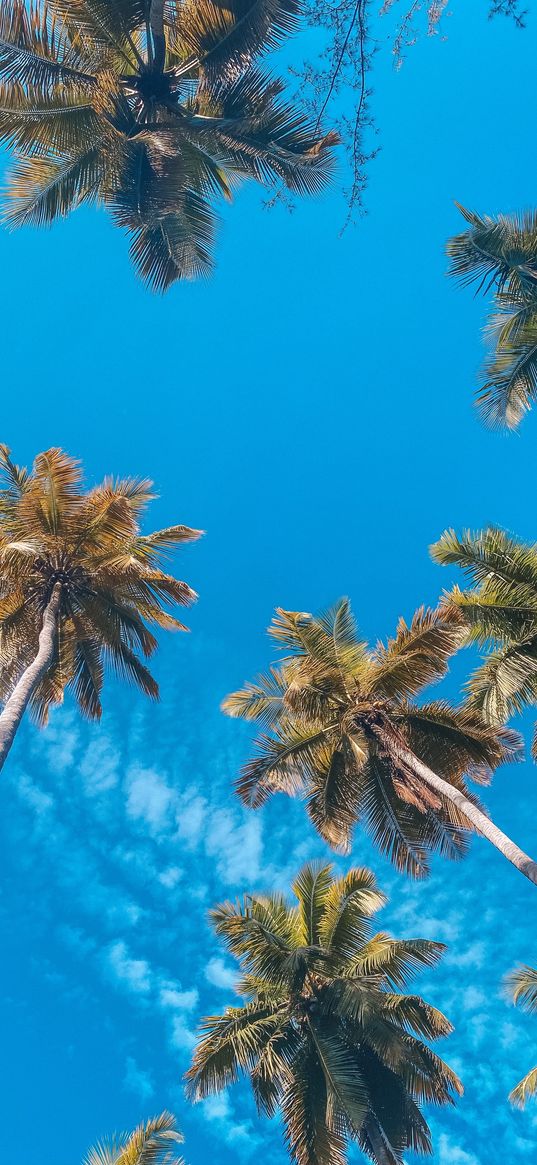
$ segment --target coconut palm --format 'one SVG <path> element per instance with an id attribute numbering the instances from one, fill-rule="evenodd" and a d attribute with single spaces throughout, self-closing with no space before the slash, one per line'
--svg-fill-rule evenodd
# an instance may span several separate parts
<path id="1" fill-rule="evenodd" d="M 169 1112 L 164 1112 L 158 1116 L 150 1119 L 144 1124 L 140 1124 L 131 1134 L 122 1134 L 111 1139 L 100 1142 L 88 1152 L 84 1160 L 84 1165 L 184 1165 L 183 1159 L 176 1156 L 174 1147 L 184 1139 L 176 1127 L 176 1120 Z"/>
<path id="2" fill-rule="evenodd" d="M 537 395 L 537 211 L 508 215 L 500 215 L 496 218 L 481 216 L 459 207 L 469 226 L 467 230 L 451 239 L 447 246 L 451 261 L 451 273 L 465 285 L 478 284 L 477 291 L 493 292 L 493 308 L 486 331 L 492 342 L 492 353 L 485 363 L 483 384 L 477 397 L 484 419 L 492 424 L 504 425 L 511 429 L 517 426 Z"/>
<path id="3" fill-rule="evenodd" d="M 488 840 L 530 880 L 537 883 L 537 865 L 494 825 L 466 784 L 465 777 L 487 784 L 493 769 L 503 761 L 516 758 L 520 750 L 519 735 L 503 727 L 488 725 L 477 710 L 466 706 L 455 708 L 442 699 L 419 705 L 413 700 L 422 689 L 445 674 L 450 658 L 460 645 L 465 630 L 458 611 L 418 611 L 409 626 L 401 619 L 395 638 L 372 649 L 359 639 L 348 601 L 342 600 L 323 616 L 278 610 L 269 632 L 286 654 L 283 663 L 225 700 L 222 708 L 230 715 L 260 722 L 269 730 L 257 740 L 257 755 L 245 766 L 236 787 L 244 803 L 256 809 L 276 792 L 305 795 L 307 811 L 315 828 L 332 847 L 347 853 L 356 823 L 363 822 L 376 844 L 398 868 L 414 877 L 424 877 L 429 871 L 428 855 L 434 850 L 449 858 L 459 858 L 465 851 L 472 828 Z"/>
<path id="4" fill-rule="evenodd" d="M 443 565 L 456 565 L 462 568 L 470 583 L 466 590 L 455 586 L 445 599 L 445 606 L 461 614 L 468 628 L 468 640 L 487 649 L 484 661 L 473 674 L 468 685 L 470 703 L 492 724 L 501 724 L 512 715 L 537 702 L 537 546 L 527 544 L 493 526 L 479 532 L 465 531 L 460 537 L 452 530 L 447 530 L 431 549 L 432 559 Z M 537 760 L 537 732 L 531 749 Z"/>
<path id="5" fill-rule="evenodd" d="M 0 15 L 0 139 L 14 147 L 16 164 L 8 183 L 5 216 L 11 226 L 47 224 L 83 203 L 98 202 L 108 208 L 115 222 L 131 234 L 131 256 L 142 278 L 161 291 L 177 279 L 194 277 L 210 270 L 215 221 L 214 198 L 230 199 L 233 185 L 239 177 L 252 178 L 269 186 L 282 182 L 300 195 L 319 191 L 330 176 L 336 134 L 325 135 L 292 104 L 282 98 L 283 84 L 257 67 L 256 61 L 295 29 L 302 0 L 189 0 L 38 0 L 30 7 L 25 0 L 4 0 Z"/>
<path id="6" fill-rule="evenodd" d="M 425 1154 L 431 1153 L 430 1131 L 420 1108 L 420 1103 L 448 1104 L 462 1089 L 457 1076 L 424 1042 L 450 1033 L 450 1022 L 420 997 L 402 993 L 410 976 L 419 968 L 434 965 L 444 949 L 441 944 L 423 940 L 396 940 L 382 932 L 373 934 L 371 917 L 386 901 L 369 869 L 352 869 L 344 877 L 334 877 L 331 865 L 308 864 L 300 871 L 292 887 L 298 903 L 291 906 L 281 894 L 246 896 L 242 904 L 223 903 L 211 912 L 214 928 L 231 954 L 239 960 L 242 977 L 236 989 L 243 1002 L 203 1021 L 203 1033 L 186 1080 L 190 1098 L 200 1100 L 236 1082 L 242 1073 L 249 1076 L 259 1112 L 270 1117 L 281 1111 L 290 1153 L 297 1165 L 345 1165 L 348 1142 L 354 1141 L 378 1165 L 400 1165 L 406 1149 Z"/>
<path id="7" fill-rule="evenodd" d="M 196 593 L 187 585 L 161 570 L 161 558 L 173 547 L 197 538 L 201 532 L 179 525 L 141 536 L 139 520 L 152 495 L 149 480 L 105 480 L 100 486 L 86 491 L 82 488 L 80 464 L 57 448 L 38 455 L 30 472 L 15 465 L 5 444 L 0 449 L 0 469 L 6 487 L 0 491 L 0 698 L 5 704 L 0 716 L 0 768 L 4 763 L 24 713 L 29 705 L 38 723 L 46 723 L 50 706 L 61 702 L 66 688 L 71 689 L 82 712 L 92 720 L 101 717 L 101 695 L 105 666 L 110 665 L 119 675 L 137 684 L 147 696 L 158 697 L 158 685 L 139 656 L 150 657 L 158 646 L 149 626 L 182 630 L 186 629 L 166 607 L 192 603 Z"/>
<path id="8" fill-rule="evenodd" d="M 533 1014 L 537 1013 L 537 970 L 529 966 L 521 966 L 514 971 L 507 977 L 507 988 L 515 1004 L 522 1006 L 527 1011 Z M 509 1098 L 512 1104 L 523 1109 L 527 1100 L 537 1094 L 537 1067 L 529 1071 L 510 1093 Z"/>

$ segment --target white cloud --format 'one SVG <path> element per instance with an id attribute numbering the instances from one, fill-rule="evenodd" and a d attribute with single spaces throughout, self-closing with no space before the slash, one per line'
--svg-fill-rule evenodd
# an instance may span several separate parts
<path id="1" fill-rule="evenodd" d="M 438 1145 L 438 1165 L 480 1165 L 478 1159 L 471 1153 L 456 1145 L 451 1138 L 446 1134 L 442 1133 L 439 1138 Z"/>
<path id="2" fill-rule="evenodd" d="M 171 1030 L 171 1042 L 172 1046 L 182 1051 L 186 1051 L 190 1052 L 194 1047 L 196 1043 L 196 1034 L 189 1026 L 181 1016 L 176 1016 L 172 1019 Z"/>
<path id="3" fill-rule="evenodd" d="M 475 1010 L 486 1003 L 486 996 L 482 990 L 470 984 L 463 992 L 463 1005 L 466 1010 Z"/>
<path id="4" fill-rule="evenodd" d="M 205 969 L 205 978 L 212 984 L 217 987 L 225 989 L 230 989 L 235 986 L 237 979 L 237 973 L 233 968 L 226 965 L 223 959 L 217 957 L 210 959 Z"/>
<path id="5" fill-rule="evenodd" d="M 174 790 L 169 786 L 161 775 L 152 769 L 135 768 L 130 770 L 127 779 L 127 813 L 132 819 L 143 822 L 154 835 L 160 833 L 167 823 L 171 806 L 175 798 Z"/>
<path id="6" fill-rule="evenodd" d="M 212 814 L 211 827 L 206 842 L 207 855 L 216 859 L 218 873 L 224 883 L 232 885 L 246 881 L 255 884 L 260 874 L 262 853 L 261 818 L 251 815 L 238 825 L 235 817 L 230 811 L 222 809 Z"/>
<path id="7" fill-rule="evenodd" d="M 197 1006 L 199 998 L 199 994 L 196 988 L 183 991 L 176 985 L 168 983 L 161 986 L 159 994 L 160 1003 L 164 1010 L 168 1008 L 174 1010 L 191 1011 Z"/>
<path id="8" fill-rule="evenodd" d="M 84 751 L 79 767 L 80 774 L 83 778 L 87 794 L 93 797 L 101 795 L 117 785 L 119 778 L 118 768 L 120 759 L 118 751 L 107 736 L 103 735 L 92 740 Z"/>
<path id="9" fill-rule="evenodd" d="M 132 1057 L 127 1057 L 126 1064 L 125 1075 L 123 1081 L 123 1086 L 125 1090 L 133 1093 L 139 1097 L 142 1101 L 146 1101 L 154 1095 L 155 1089 L 153 1080 L 149 1072 L 141 1068 Z"/>
<path id="10" fill-rule="evenodd" d="M 159 882 L 167 889 L 173 889 L 180 881 L 184 877 L 184 872 L 179 866 L 168 866 L 168 867 L 158 875 Z"/>
<path id="11" fill-rule="evenodd" d="M 144 959 L 132 958 L 129 954 L 125 941 L 119 940 L 109 946 L 106 952 L 106 958 L 108 966 L 112 974 L 119 983 L 124 985 L 131 991 L 137 994 L 147 994 L 151 988 L 151 969 L 149 963 Z"/>

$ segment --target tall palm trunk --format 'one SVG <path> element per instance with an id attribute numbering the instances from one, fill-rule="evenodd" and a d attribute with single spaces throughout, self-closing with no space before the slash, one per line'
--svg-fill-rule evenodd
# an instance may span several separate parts
<path id="1" fill-rule="evenodd" d="M 42 625 L 39 636 L 37 653 L 31 664 L 26 668 L 8 699 L 0 715 L 0 769 L 2 769 L 29 701 L 37 686 L 53 662 L 56 639 L 58 613 L 61 595 L 61 586 L 58 582 L 54 588 L 48 604 L 44 611 Z"/>
<path id="2" fill-rule="evenodd" d="M 398 747 L 398 758 L 419 778 L 427 785 L 456 806 L 472 824 L 478 834 L 484 837 L 494 846 L 527 878 L 533 883 L 537 885 L 537 864 L 506 835 L 477 807 L 462 793 L 430 769 L 411 752 Z"/>
<path id="3" fill-rule="evenodd" d="M 153 44 L 153 58 L 154 68 L 160 72 L 164 71 L 166 52 L 166 46 L 164 30 L 164 0 L 151 0 L 150 11 L 150 25 Z"/>

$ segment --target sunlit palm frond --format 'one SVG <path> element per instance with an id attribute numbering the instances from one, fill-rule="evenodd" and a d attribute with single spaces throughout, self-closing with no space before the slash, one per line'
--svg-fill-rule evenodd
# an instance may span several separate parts
<path id="1" fill-rule="evenodd" d="M 184 526 L 171 527 L 152 535 L 140 535 L 139 518 L 151 496 L 151 484 L 145 480 L 106 481 L 98 490 L 83 491 L 80 464 L 56 447 L 38 455 L 30 472 L 15 467 L 6 446 L 0 448 L 0 467 L 8 488 L 1 493 L 0 510 L 0 698 L 6 701 L 25 669 L 35 658 L 45 611 L 55 588 L 59 588 L 60 599 L 53 655 L 46 671 L 32 687 L 30 707 L 39 723 L 46 723 L 50 705 L 61 702 L 66 689 L 71 688 L 82 712 L 93 720 L 101 715 L 101 694 L 106 664 L 154 698 L 158 693 L 156 682 L 141 659 L 153 654 L 158 643 L 149 626 L 153 623 L 168 628 L 182 626 L 166 608 L 189 604 L 195 596 L 190 587 L 159 568 L 165 550 L 192 537 L 195 532 Z M 139 538 L 144 551 L 139 562 L 135 554 Z"/>
<path id="2" fill-rule="evenodd" d="M 232 199 L 234 187 L 246 176 L 271 187 L 284 185 L 298 194 L 315 194 L 332 176 L 337 135 L 311 123 L 298 106 L 282 99 L 283 85 L 256 70 L 255 59 L 275 46 L 294 29 L 300 6 L 297 0 L 231 0 L 225 8 L 214 0 L 160 6 L 134 0 L 38 0 L 29 7 L 24 0 L 7 0 L 0 16 L 0 140 L 12 148 L 16 160 L 5 194 L 4 217 L 11 226 L 44 225 L 87 202 L 98 201 L 131 236 L 130 255 L 139 274 L 153 290 L 164 291 L 176 280 L 200 278 L 212 270 L 217 218 L 216 202 Z"/>
<path id="3" fill-rule="evenodd" d="M 426 685 L 438 681 L 446 673 L 449 661 L 461 644 L 464 633 L 463 622 L 455 609 L 433 611 L 420 608 L 414 615 L 409 626 L 404 620 L 400 620 L 395 638 L 389 640 L 387 645 L 379 645 L 373 655 L 370 685 L 373 692 L 380 695 L 399 698 L 415 695 Z"/>
<path id="4" fill-rule="evenodd" d="M 188 0 L 182 5 L 176 29 L 172 30 L 171 49 L 181 58 L 191 59 L 200 63 L 204 73 L 219 80 L 234 76 L 259 54 L 278 47 L 282 39 L 290 35 L 296 27 L 301 8 L 299 0 L 229 0 L 225 7 L 213 0 Z"/>

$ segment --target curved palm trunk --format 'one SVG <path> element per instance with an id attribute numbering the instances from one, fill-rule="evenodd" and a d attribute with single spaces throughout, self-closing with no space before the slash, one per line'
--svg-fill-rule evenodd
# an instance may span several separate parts
<path id="1" fill-rule="evenodd" d="M 26 668 L 8 699 L 0 715 L 0 770 L 4 765 L 21 721 L 30 699 L 38 684 L 50 667 L 53 660 L 56 640 L 57 620 L 61 594 L 61 584 L 56 584 L 48 604 L 44 611 L 42 626 L 39 637 L 37 654 L 31 664 Z"/>
<path id="2" fill-rule="evenodd" d="M 164 31 L 164 0 L 151 0 L 150 11 L 150 26 L 153 44 L 153 59 L 154 67 L 157 71 L 162 72 L 165 66 L 166 46 Z"/>
<path id="3" fill-rule="evenodd" d="M 485 838 L 507 858 L 524 876 L 537 885 L 537 864 L 506 835 L 477 807 L 462 793 L 432 771 L 412 753 L 403 749 L 398 749 L 399 758 L 427 785 L 457 806 L 473 825 L 476 832 Z"/>

